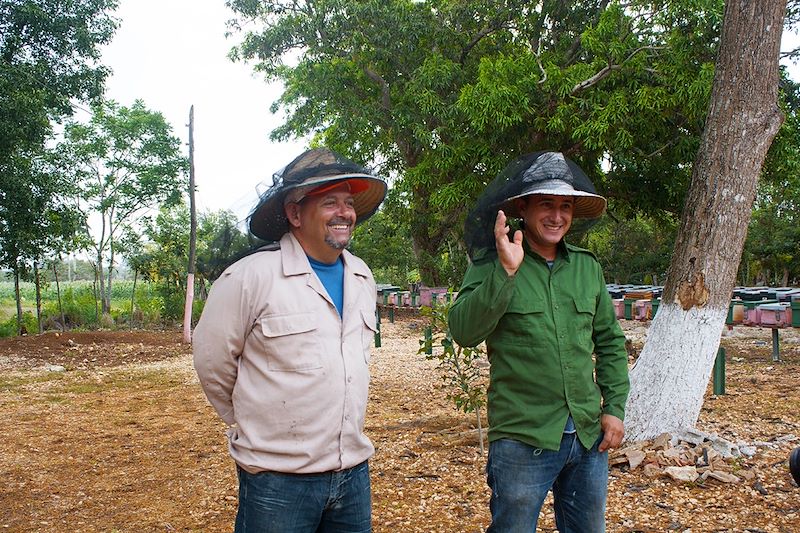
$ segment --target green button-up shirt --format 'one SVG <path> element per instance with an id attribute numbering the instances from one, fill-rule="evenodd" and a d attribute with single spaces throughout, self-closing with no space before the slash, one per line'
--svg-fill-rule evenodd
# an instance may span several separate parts
<path id="1" fill-rule="evenodd" d="M 568 416 L 572 414 L 579 439 L 585 448 L 590 448 L 600 436 L 600 414 L 610 414 L 622 420 L 629 387 L 625 338 L 616 318 L 612 302 L 606 288 L 601 267 L 591 252 L 561 242 L 557 258 L 550 269 L 543 258 L 527 247 L 523 262 L 514 276 L 508 275 L 497 259 L 471 264 L 458 295 L 449 313 L 449 329 L 455 341 L 463 346 L 475 346 L 485 340 L 490 364 L 490 382 L 488 396 L 489 440 L 512 438 L 539 448 L 558 450 Z"/>

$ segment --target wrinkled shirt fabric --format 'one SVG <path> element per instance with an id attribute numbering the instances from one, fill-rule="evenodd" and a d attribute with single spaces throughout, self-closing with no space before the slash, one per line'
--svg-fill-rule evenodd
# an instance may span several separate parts
<path id="1" fill-rule="evenodd" d="M 209 401 L 228 426 L 229 451 L 236 463 L 250 474 L 265 471 L 303 474 L 343 470 L 360 464 L 374 453 L 373 445 L 363 432 L 369 381 L 368 363 L 376 326 L 376 286 L 371 272 L 363 261 L 345 250 L 342 255 L 344 266 L 344 297 L 342 318 L 311 267 L 301 245 L 290 232 L 280 240 L 280 249 L 254 253 L 233 264 L 214 283 L 193 337 L 193 361 L 200 383 Z"/>
<path id="2" fill-rule="evenodd" d="M 568 417 L 572 417 L 579 441 L 589 450 L 601 434 L 600 417 L 604 412 L 623 420 L 629 384 L 625 338 L 614 312 L 613 304 L 606 288 L 601 266 L 591 252 L 562 242 L 552 268 L 525 243 L 525 254 L 522 264 L 513 277 L 508 275 L 497 259 L 477 261 L 468 268 L 461 289 L 449 312 L 449 328 L 454 340 L 464 346 L 476 346 L 485 340 L 490 364 L 490 381 L 488 396 L 489 442 L 508 437 L 541 449 L 558 450 Z"/>

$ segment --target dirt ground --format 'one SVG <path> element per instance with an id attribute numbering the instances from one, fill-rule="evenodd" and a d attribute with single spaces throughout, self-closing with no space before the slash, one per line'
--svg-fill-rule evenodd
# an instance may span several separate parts
<path id="1" fill-rule="evenodd" d="M 0 442 L 0 530 L 22 532 L 70 532 L 231 531 L 235 513 L 237 488 L 233 464 L 227 455 L 224 428 L 204 398 L 193 373 L 189 346 L 181 344 L 178 331 L 55 333 L 0 340 L 0 412 L 4 426 Z M 782 363 L 773 363 L 769 330 L 737 327 L 722 338 L 727 351 L 727 395 L 706 398 L 698 428 L 734 442 L 753 445 L 754 455 L 725 460 L 719 468 L 737 477 L 730 484 L 710 478 L 690 483 L 675 481 L 662 472 L 621 461 L 611 469 L 608 510 L 609 532 L 800 532 L 800 491 L 788 472 L 788 455 L 800 442 L 800 330 L 781 330 Z M 406 316 L 382 325 L 382 347 L 373 351 L 371 392 L 366 430 L 377 448 L 371 463 L 375 532 L 480 532 L 489 524 L 488 495 L 484 473 L 485 459 L 479 451 L 473 416 L 458 412 L 448 402 L 433 363 L 416 354 L 425 324 L 420 317 Z M 640 322 L 622 323 L 634 347 L 640 347 L 647 331 Z M 554 530 L 548 501 L 540 521 L 541 532 Z"/>

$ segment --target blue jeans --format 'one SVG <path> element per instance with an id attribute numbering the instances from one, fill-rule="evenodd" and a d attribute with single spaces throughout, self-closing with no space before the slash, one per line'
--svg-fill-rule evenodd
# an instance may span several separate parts
<path id="1" fill-rule="evenodd" d="M 564 433 L 558 452 L 536 448 L 515 440 L 501 439 L 490 443 L 487 467 L 487 480 L 491 491 L 490 506 L 492 522 L 486 533 L 535 533 L 541 507 L 549 490 L 553 490 L 556 525 L 560 533 L 597 533 L 605 531 L 605 514 L 608 476 L 608 452 L 599 453 L 597 448 L 603 436 L 588 450 L 581 445 L 575 433 Z"/>
<path id="2" fill-rule="evenodd" d="M 290 474 L 271 472 L 251 474 L 238 467 L 239 489 L 239 503 L 234 533 L 371 533 L 371 497 L 368 465 L 366 461 L 347 470 L 314 474 Z"/>

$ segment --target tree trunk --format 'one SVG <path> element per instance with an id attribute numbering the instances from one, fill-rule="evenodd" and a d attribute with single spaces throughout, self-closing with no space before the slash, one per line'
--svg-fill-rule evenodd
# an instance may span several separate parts
<path id="1" fill-rule="evenodd" d="M 95 305 L 95 320 L 99 325 L 99 321 L 98 298 L 99 297 L 98 290 L 98 278 L 102 279 L 102 273 L 98 272 L 98 268 L 102 268 L 98 265 L 94 265 L 94 272 L 93 289 Z"/>
<path id="2" fill-rule="evenodd" d="M 135 293 L 138 275 L 138 270 L 134 269 L 134 274 L 133 287 L 131 297 L 131 303 L 129 319 L 129 329 L 132 330 L 133 328 L 134 319 Z"/>
<path id="3" fill-rule="evenodd" d="M 662 433 L 695 426 L 711 373 L 744 245 L 758 178 L 769 147 L 783 120 L 777 102 L 779 73 L 778 60 L 786 0 L 727 0 L 719 52 L 708 114 L 701 144 L 695 163 L 679 232 L 668 272 L 661 304 L 640 357 L 631 372 L 631 388 L 626 417 L 628 440 L 640 440 L 654 437 Z"/>
<path id="4" fill-rule="evenodd" d="M 99 297 L 102 314 L 107 312 L 105 301 L 105 278 L 104 274 L 102 253 L 98 248 L 97 263 L 95 267 L 95 281 L 96 285 L 99 285 L 99 289 L 96 289 L 96 301 Z"/>
<path id="5" fill-rule="evenodd" d="M 58 305 L 61 322 L 61 329 L 63 332 L 66 328 L 66 324 L 60 292 L 60 287 L 57 269 L 57 262 L 53 262 L 54 279 L 56 284 Z"/>
<path id="6" fill-rule="evenodd" d="M 22 336 L 23 332 L 22 309 L 21 302 L 19 271 L 18 262 L 14 271 L 15 294 L 17 317 L 17 334 Z"/>
<path id="7" fill-rule="evenodd" d="M 38 266 L 38 262 L 34 260 L 34 279 L 35 287 L 36 309 L 37 325 L 39 334 L 43 334 L 43 327 L 41 311 L 41 295 L 40 276 Z"/>
<path id="8" fill-rule="evenodd" d="M 194 120 L 193 106 L 190 107 L 189 130 L 189 165 L 190 169 L 189 176 L 190 218 L 190 233 L 189 252 L 185 301 L 183 329 L 183 343 L 191 343 L 191 326 L 194 291 L 194 280 L 196 257 L 196 240 L 197 226 L 195 196 L 194 146 L 193 136 Z"/>
<path id="9" fill-rule="evenodd" d="M 113 240 L 109 237 L 109 247 L 110 253 L 109 264 L 107 270 L 107 281 L 106 292 L 104 293 L 103 308 L 103 312 L 110 314 L 111 312 L 112 279 L 115 260 L 115 246 Z"/>

